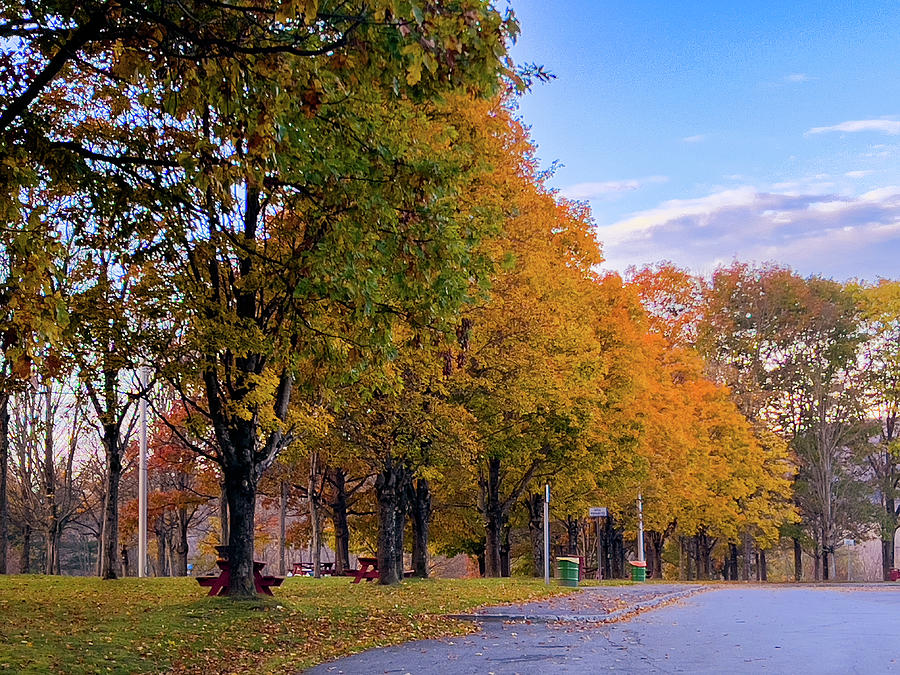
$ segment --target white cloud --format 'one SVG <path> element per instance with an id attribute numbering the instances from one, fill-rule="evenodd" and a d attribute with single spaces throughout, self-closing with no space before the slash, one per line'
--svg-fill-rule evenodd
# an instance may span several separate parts
<path id="1" fill-rule="evenodd" d="M 663 176 L 650 176 L 645 178 L 581 183 L 563 188 L 559 192 L 565 197 L 575 200 L 587 200 L 597 198 L 611 198 L 622 193 L 634 191 L 649 184 L 655 184 L 667 182 L 669 177 Z"/>
<path id="2" fill-rule="evenodd" d="M 805 274 L 821 274 L 838 278 L 892 276 L 900 253 L 900 186 L 886 186 L 857 195 L 809 193 L 793 194 L 744 186 L 720 191 L 698 198 L 666 201 L 655 208 L 635 213 L 615 223 L 598 228 L 598 236 L 603 244 L 608 267 L 615 269 L 666 259 L 699 271 L 710 271 L 721 260 L 776 261 L 790 265 Z"/>
<path id="3" fill-rule="evenodd" d="M 854 171 L 850 171 L 843 174 L 847 177 L 852 178 L 862 178 L 870 175 L 876 172 L 873 170 L 856 170 Z"/>
<path id="4" fill-rule="evenodd" d="M 892 135 L 900 134 L 900 121 L 884 119 L 871 119 L 867 120 L 860 120 L 848 121 L 832 126 L 815 127 L 808 130 L 805 135 L 818 134 L 832 132 L 860 132 L 871 131 L 884 133 Z"/>
<path id="5" fill-rule="evenodd" d="M 682 141 L 686 143 L 699 143 L 704 141 L 708 139 L 708 134 L 698 134 L 696 135 L 688 136 L 683 138 Z"/>
<path id="6" fill-rule="evenodd" d="M 802 83 L 810 81 L 813 79 L 808 75 L 804 73 L 792 73 L 784 77 L 784 81 L 790 83 Z"/>

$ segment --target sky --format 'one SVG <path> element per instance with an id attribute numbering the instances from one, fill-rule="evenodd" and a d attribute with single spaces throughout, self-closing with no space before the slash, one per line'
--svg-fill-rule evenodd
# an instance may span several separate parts
<path id="1" fill-rule="evenodd" d="M 539 84 L 519 102 L 519 113 L 531 129 L 543 167 L 561 163 L 550 183 L 564 196 L 590 202 L 607 269 L 619 270 L 665 260 L 704 275 L 733 260 L 785 263 L 802 274 L 848 279 L 900 278 L 900 38 L 900 3 L 869 0 L 862 2 L 770 2 L 670 1 L 510 0 L 523 32 L 511 51 L 515 61 L 539 63 L 556 76 L 550 84 Z"/>

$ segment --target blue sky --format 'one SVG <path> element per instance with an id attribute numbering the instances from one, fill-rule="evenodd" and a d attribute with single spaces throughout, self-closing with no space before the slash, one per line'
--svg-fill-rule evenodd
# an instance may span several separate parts
<path id="1" fill-rule="evenodd" d="M 782 262 L 805 274 L 818 274 L 836 279 L 898 277 L 897 261 L 900 256 L 900 3 L 770 2 L 591 2 L 587 0 L 511 0 L 523 30 L 512 54 L 517 61 L 540 63 L 557 76 L 550 84 L 539 85 L 520 102 L 520 114 L 530 126 L 543 164 L 563 163 L 551 183 L 564 195 L 590 202 L 610 270 L 666 259 L 704 274 L 733 259 Z"/>

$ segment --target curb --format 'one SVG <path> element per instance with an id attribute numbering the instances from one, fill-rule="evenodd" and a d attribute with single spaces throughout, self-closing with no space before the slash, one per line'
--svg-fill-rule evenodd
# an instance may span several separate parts
<path id="1" fill-rule="evenodd" d="M 451 619 L 480 622 L 515 622 L 548 623 L 573 622 L 588 623 L 610 623 L 615 622 L 647 610 L 685 598 L 700 592 L 711 590 L 707 585 L 665 594 L 635 604 L 629 607 L 606 614 L 536 614 L 532 615 L 508 613 L 478 614 L 451 614 L 446 616 Z"/>

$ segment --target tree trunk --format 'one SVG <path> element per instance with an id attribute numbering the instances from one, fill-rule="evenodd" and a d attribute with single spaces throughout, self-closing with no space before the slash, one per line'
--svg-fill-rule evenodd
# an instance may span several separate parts
<path id="1" fill-rule="evenodd" d="M 253 473 L 249 466 L 224 464 L 223 469 L 228 515 L 230 580 L 229 595 L 236 597 L 254 597 L 256 593 L 254 577 L 254 563 L 255 513 L 257 482 L 252 478 Z"/>
<path id="2" fill-rule="evenodd" d="M 313 450 L 310 456 L 310 470 L 307 491 L 311 540 L 310 542 L 313 574 L 313 578 L 321 578 L 321 534 L 319 500 L 319 487 L 318 452 Z"/>
<path id="3" fill-rule="evenodd" d="M 528 526 L 533 560 L 533 576 L 539 578 L 543 577 L 544 562 L 543 525 L 543 507 L 544 495 L 540 493 L 536 493 L 526 497 L 525 502 L 529 516 Z"/>
<path id="4" fill-rule="evenodd" d="M 616 527 L 612 512 L 606 519 L 604 531 L 604 550 L 606 553 L 606 558 L 604 561 L 604 578 L 611 579 L 624 577 L 625 557 L 623 534 L 621 530 Z"/>
<path id="5" fill-rule="evenodd" d="M 432 511 L 432 501 L 430 487 L 426 479 L 421 477 L 416 479 L 412 494 L 412 506 L 411 510 L 413 539 L 412 562 L 415 577 L 428 578 L 428 559 L 429 527 Z"/>
<path id="6" fill-rule="evenodd" d="M 403 577 L 403 548 L 405 521 L 407 510 L 407 491 L 410 478 L 406 467 L 388 456 L 383 469 L 376 478 L 375 487 L 378 504 L 379 521 L 377 555 L 381 584 L 390 585 L 399 583 Z"/>
<path id="7" fill-rule="evenodd" d="M 282 479 L 280 486 L 279 517 L 279 569 L 278 573 L 281 577 L 286 576 L 286 515 L 288 495 L 288 483 Z"/>
<path id="8" fill-rule="evenodd" d="M 729 542 L 730 564 L 730 573 L 729 578 L 732 580 L 737 581 L 739 572 L 738 571 L 739 566 L 738 557 L 738 548 L 736 544 L 732 542 Z"/>
<path id="9" fill-rule="evenodd" d="M 8 546 L 8 530 L 9 526 L 7 485 L 9 444 L 9 413 L 8 408 L 9 394 L 0 394 L 0 574 L 7 574 Z"/>
<path id="10" fill-rule="evenodd" d="M 890 579 L 890 574 L 891 570 L 894 566 L 894 545 L 893 538 L 889 541 L 883 538 L 881 542 L 882 556 L 883 580 L 888 582 Z"/>
<path id="11" fill-rule="evenodd" d="M 100 578 L 105 579 L 117 579 L 119 566 L 118 561 L 119 550 L 118 537 L 118 495 L 122 468 L 118 425 L 114 423 L 104 424 L 103 443 L 106 455 L 107 473 L 105 491 L 100 553 Z"/>
<path id="12" fill-rule="evenodd" d="M 219 510 L 220 532 L 220 541 L 222 545 L 227 545 L 230 539 L 229 532 L 229 514 L 228 497 L 226 485 L 224 479 L 220 487 Z"/>
<path id="13" fill-rule="evenodd" d="M 751 555 L 753 551 L 753 541 L 748 530 L 743 533 L 742 549 L 743 547 L 743 562 L 741 574 L 741 580 L 745 581 L 749 581 L 751 568 Z"/>
<path id="14" fill-rule="evenodd" d="M 56 497 L 56 491 L 54 451 L 54 439 L 52 393 L 48 385 L 45 391 L 44 401 L 45 411 L 43 479 L 44 496 L 47 516 L 44 533 L 45 545 L 45 574 L 52 575 L 56 570 L 57 552 L 58 508 Z"/>
<path id="15" fill-rule="evenodd" d="M 500 565 L 501 563 L 500 571 L 501 577 L 506 578 L 510 577 L 510 526 L 508 523 L 504 523 L 501 530 Z"/>
<path id="16" fill-rule="evenodd" d="M 830 581 L 830 558 L 828 550 L 823 548 L 822 555 L 822 581 Z"/>
<path id="17" fill-rule="evenodd" d="M 157 559 L 156 563 L 157 571 L 157 576 L 162 577 L 167 576 L 166 557 L 166 551 L 168 547 L 166 532 L 165 516 L 161 514 L 157 519 L 154 529 L 157 541 Z"/>
<path id="18" fill-rule="evenodd" d="M 174 574 L 180 577 L 187 576 L 187 564 L 189 548 L 188 541 L 188 517 L 186 508 L 180 508 L 178 511 L 178 516 L 177 520 L 178 524 L 178 537 L 175 543 L 174 550 L 175 555 Z"/>
<path id="19" fill-rule="evenodd" d="M 758 577 L 761 582 L 767 582 L 767 558 L 765 549 L 760 549 L 758 553 Z"/>
<path id="20" fill-rule="evenodd" d="M 662 553 L 665 545 L 666 537 L 665 533 L 651 530 L 645 532 L 647 545 L 647 578 L 662 579 Z"/>
<path id="21" fill-rule="evenodd" d="M 346 488 L 346 472 L 339 468 L 332 471 L 332 482 L 335 488 L 335 497 L 331 505 L 332 519 L 335 543 L 335 574 L 340 575 L 350 568 L 349 561 L 349 532 L 347 512 L 348 508 Z"/>
<path id="22" fill-rule="evenodd" d="M 20 558 L 20 571 L 22 574 L 26 574 L 30 573 L 31 563 L 31 525 L 25 524 L 22 529 L 22 550 Z"/>
<path id="23" fill-rule="evenodd" d="M 695 543 L 695 550 L 697 569 L 697 578 L 701 580 L 709 580 L 709 571 L 708 558 L 705 556 L 704 551 L 705 546 L 702 540 L 706 537 L 702 534 L 699 534 L 694 537 Z"/>
<path id="24" fill-rule="evenodd" d="M 500 473 L 500 460 L 496 458 L 489 458 L 487 483 L 484 498 L 484 512 L 486 541 L 485 548 L 485 577 L 497 578 L 502 576 L 501 557 L 501 544 L 504 515 L 499 493 Z"/>
<path id="25" fill-rule="evenodd" d="M 578 556 L 578 539 L 579 521 L 571 516 L 566 516 L 567 544 L 568 554 L 574 556 Z"/>
<path id="26" fill-rule="evenodd" d="M 802 579 L 802 549 L 798 537 L 793 537 L 794 557 L 794 572 L 795 582 L 800 582 Z"/>

